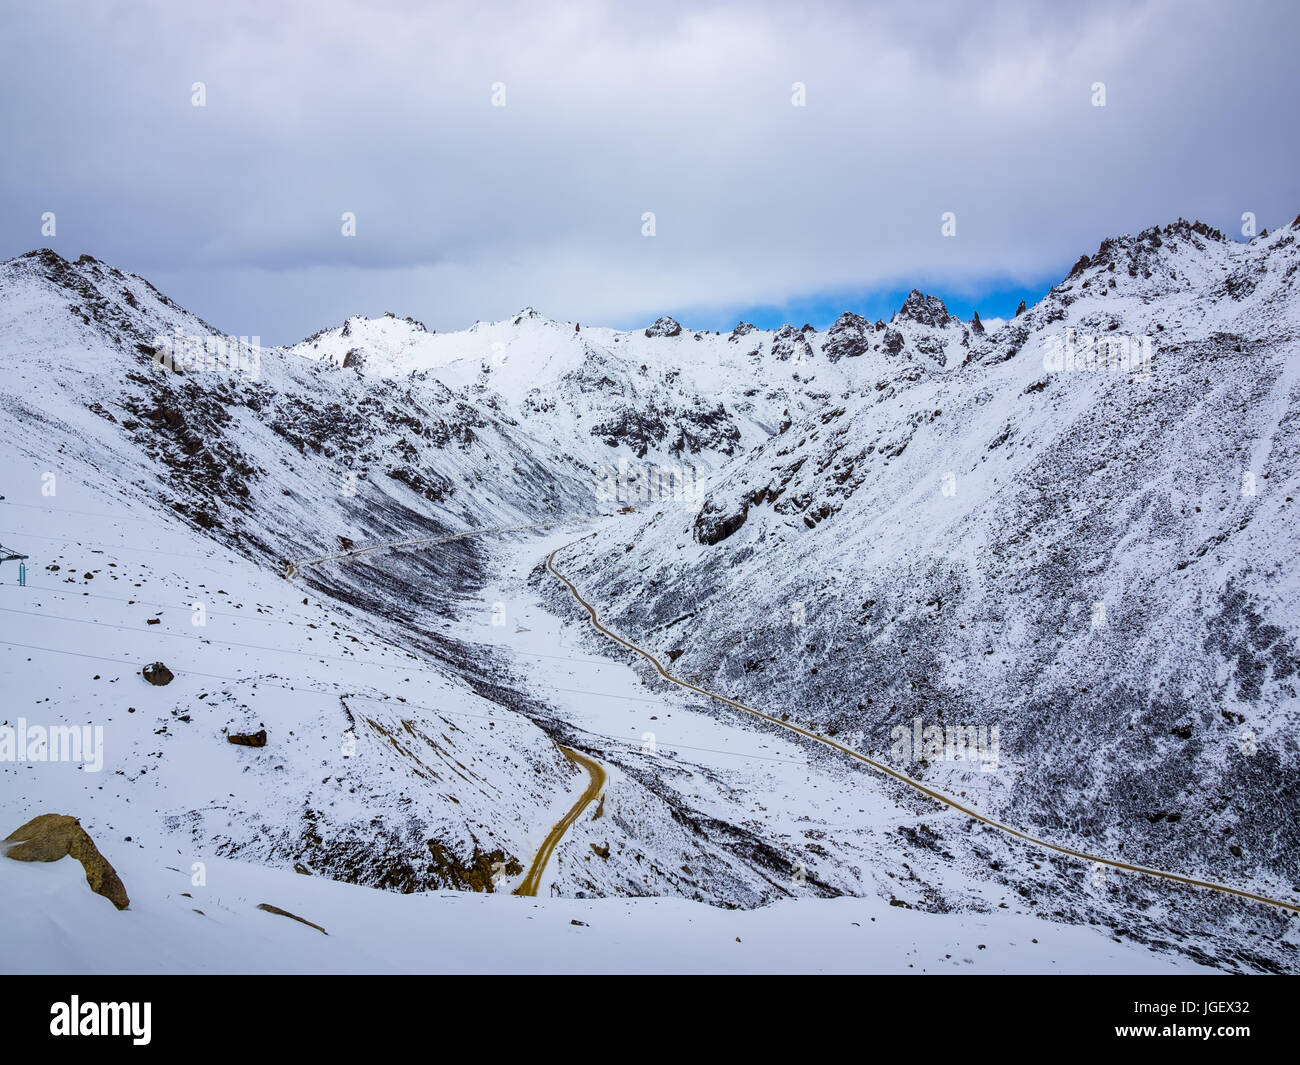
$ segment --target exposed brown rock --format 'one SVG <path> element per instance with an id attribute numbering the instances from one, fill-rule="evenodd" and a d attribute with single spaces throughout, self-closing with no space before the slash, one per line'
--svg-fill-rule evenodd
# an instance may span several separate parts
<path id="1" fill-rule="evenodd" d="M 174 674 L 160 661 L 149 664 L 142 669 L 142 674 L 149 683 L 158 686 L 163 686 L 171 682 L 174 678 Z"/>
<path id="2" fill-rule="evenodd" d="M 127 909 L 130 901 L 123 884 L 113 867 L 100 853 L 77 819 L 69 815 L 43 814 L 29 821 L 6 837 L 5 843 L 16 843 L 5 851 L 7 857 L 20 861 L 54 862 L 70 855 L 81 863 L 92 891 L 108 899 L 120 910 Z"/>
<path id="3" fill-rule="evenodd" d="M 264 728 L 255 733 L 247 734 L 232 733 L 227 736 L 227 741 L 232 744 L 260 748 L 265 746 L 267 741 L 267 733 Z"/>
<path id="4" fill-rule="evenodd" d="M 327 936 L 328 934 L 324 928 L 314 923 L 273 905 L 266 903 L 260 903 L 257 908 L 270 913 L 287 917 L 316 929 Z"/>
<path id="5" fill-rule="evenodd" d="M 507 877 L 514 877 L 523 872 L 523 867 L 516 858 L 508 855 L 500 848 L 485 853 L 475 844 L 472 858 L 464 863 L 448 848 L 434 840 L 427 841 L 433 863 L 428 871 L 437 877 L 441 885 L 458 890 L 470 890 L 493 893 L 498 885 L 494 879 L 494 873 L 502 873 Z"/>

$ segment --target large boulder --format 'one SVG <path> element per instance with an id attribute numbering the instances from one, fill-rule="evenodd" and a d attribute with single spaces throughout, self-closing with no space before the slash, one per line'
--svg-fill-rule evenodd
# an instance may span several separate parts
<path id="1" fill-rule="evenodd" d="M 174 674 L 160 660 L 143 667 L 142 672 L 143 677 L 151 684 L 158 686 L 165 686 L 174 679 Z"/>
<path id="2" fill-rule="evenodd" d="M 4 843 L 11 844 L 4 852 L 8 858 L 20 861 L 53 862 L 70 855 L 82 864 L 88 884 L 94 892 L 108 899 L 120 910 L 127 909 L 130 901 L 123 884 L 113 867 L 102 855 L 75 817 L 57 814 L 43 814 L 29 821 L 6 837 Z"/>

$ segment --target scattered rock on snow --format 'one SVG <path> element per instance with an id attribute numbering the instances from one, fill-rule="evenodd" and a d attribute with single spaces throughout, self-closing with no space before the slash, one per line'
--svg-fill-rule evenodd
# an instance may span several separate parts
<path id="1" fill-rule="evenodd" d="M 259 903 L 257 909 L 270 913 L 286 917 L 315 929 L 326 935 L 329 935 L 324 928 L 314 923 L 283 909 L 267 903 Z"/>

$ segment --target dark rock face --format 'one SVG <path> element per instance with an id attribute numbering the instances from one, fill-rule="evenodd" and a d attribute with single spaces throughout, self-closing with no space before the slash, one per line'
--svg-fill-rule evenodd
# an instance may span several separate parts
<path id="1" fill-rule="evenodd" d="M 729 341 L 737 341 L 742 337 L 754 332 L 756 328 L 753 324 L 743 321 L 739 321 L 735 327 L 729 337 Z"/>
<path id="2" fill-rule="evenodd" d="M 913 288 L 896 316 L 927 326 L 938 327 L 946 325 L 951 317 L 943 301 L 939 297 L 926 295 Z"/>
<path id="3" fill-rule="evenodd" d="M 174 674 L 160 661 L 149 664 L 142 669 L 142 674 L 145 680 L 156 686 L 165 686 L 174 679 Z"/>
<path id="4" fill-rule="evenodd" d="M 355 368 L 359 369 L 364 368 L 366 359 L 360 349 L 354 348 L 348 351 L 345 356 L 342 364 L 343 368 Z"/>
<path id="5" fill-rule="evenodd" d="M 663 316 L 657 319 L 643 334 L 647 337 L 674 337 L 680 335 L 682 328 L 672 317 Z"/>
<path id="6" fill-rule="evenodd" d="M 236 733 L 227 735 L 227 741 L 232 744 L 260 748 L 266 746 L 267 740 L 267 732 L 263 729 L 255 733 L 247 734 L 240 734 Z"/>
<path id="7" fill-rule="evenodd" d="M 128 908 L 130 901 L 121 879 L 111 865 L 102 855 L 76 818 L 67 815 L 43 814 L 29 821 L 6 837 L 6 842 L 17 842 L 5 852 L 7 857 L 20 861 L 54 862 L 69 854 L 81 863 L 92 891 L 109 899 L 119 911 Z"/>
<path id="8" fill-rule="evenodd" d="M 844 312 L 828 330 L 823 352 L 831 362 L 838 362 L 841 358 L 861 356 L 869 350 L 870 345 L 869 334 L 870 326 L 866 319 L 852 312 Z"/>
<path id="9" fill-rule="evenodd" d="M 734 452 L 741 433 L 722 403 L 711 404 L 698 400 L 685 408 L 665 406 L 654 400 L 644 407 L 621 403 L 588 430 L 611 448 L 627 446 L 640 458 L 644 458 L 650 449 L 663 447 L 675 453 L 693 453 L 711 448 L 729 455 Z"/>
<path id="10" fill-rule="evenodd" d="M 897 355 L 902 351 L 904 344 L 904 337 L 898 331 L 891 329 L 886 329 L 883 341 L 883 347 L 886 352 L 891 355 Z"/>
<path id="11" fill-rule="evenodd" d="M 970 324 L 971 332 L 977 335 L 982 335 L 986 332 L 980 318 L 978 312 L 976 311 Z"/>
<path id="12" fill-rule="evenodd" d="M 771 351 L 774 358 L 783 361 L 794 361 L 801 364 L 806 363 L 812 354 L 812 349 L 804 335 L 789 324 L 785 324 L 778 330 L 773 340 Z"/>
<path id="13" fill-rule="evenodd" d="M 703 505 L 697 515 L 693 525 L 693 535 L 697 542 L 706 546 L 711 546 L 720 542 L 730 536 L 743 525 L 748 515 L 748 502 L 743 500 L 738 510 L 727 509 L 715 499 L 709 499 Z"/>
<path id="14" fill-rule="evenodd" d="M 1014 317 L 1018 317 L 1025 312 L 1026 308 L 1026 303 L 1023 299 L 1019 304 L 1015 312 Z"/>

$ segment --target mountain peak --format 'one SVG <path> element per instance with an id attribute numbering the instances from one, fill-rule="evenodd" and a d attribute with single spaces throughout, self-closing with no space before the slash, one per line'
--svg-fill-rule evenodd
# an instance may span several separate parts
<path id="1" fill-rule="evenodd" d="M 682 331 L 681 325 L 669 316 L 662 316 L 643 332 L 646 337 L 671 337 L 678 336 Z"/>
<path id="2" fill-rule="evenodd" d="M 951 317 L 942 299 L 936 296 L 929 296 L 914 288 L 909 294 L 895 317 L 899 317 L 929 326 L 941 326 L 946 324 Z"/>

